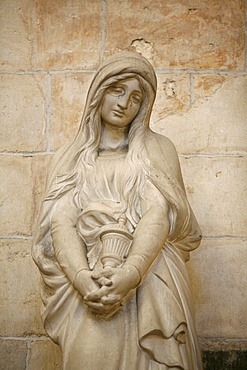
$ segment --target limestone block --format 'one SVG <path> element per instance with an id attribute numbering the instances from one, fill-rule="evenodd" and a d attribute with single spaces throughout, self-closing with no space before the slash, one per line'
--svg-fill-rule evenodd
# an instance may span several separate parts
<path id="1" fill-rule="evenodd" d="M 185 183 L 188 197 L 201 227 L 204 236 L 236 236 L 247 237 L 247 232 L 246 228 L 247 220 L 246 203 L 242 200 L 247 199 L 247 190 L 246 186 L 247 180 L 247 162 L 246 158 L 240 158 L 230 157 L 226 158 L 218 157 L 214 158 L 200 157 L 193 157 L 189 158 L 180 158 Z"/>
<path id="2" fill-rule="evenodd" d="M 26 368 L 27 345 L 25 341 L 20 340 L 0 339 L 0 369 L 5 370 L 25 370 Z"/>
<path id="3" fill-rule="evenodd" d="M 182 0 L 168 1 L 157 1 L 127 0 L 121 3 L 121 6 L 116 6 L 116 0 L 109 0 L 107 4 L 106 43 L 106 53 L 111 54 L 119 50 L 133 49 L 143 54 L 158 68 L 183 68 L 206 69 L 211 68 L 244 69 L 244 52 L 245 38 L 244 34 L 245 16 L 245 3 L 241 0 L 230 0 L 222 2 L 210 0 L 203 2 L 198 0 L 187 2 Z"/>
<path id="4" fill-rule="evenodd" d="M 153 129 L 158 132 L 167 136 L 174 142 L 179 153 L 197 153 L 220 154 L 230 153 L 233 154 L 246 154 L 247 130 L 246 120 L 247 114 L 247 76 L 236 76 L 225 78 L 217 78 L 214 76 L 195 76 L 195 102 L 191 109 L 184 113 L 179 112 L 169 116 L 153 124 Z"/>
<path id="5" fill-rule="evenodd" d="M 76 69 L 91 68 L 95 67 L 99 60 L 100 45 L 101 39 L 101 2 L 97 0 L 84 1 L 78 0 L 61 1 L 59 2 L 47 0 L 27 0 L 20 10 L 24 22 L 27 28 L 28 35 L 32 48 L 31 64 L 33 69 L 37 70 L 62 69 Z"/>
<path id="6" fill-rule="evenodd" d="M 56 370 L 61 369 L 61 363 L 62 365 L 61 356 L 61 352 L 60 347 L 55 344 L 50 340 L 31 340 L 31 349 L 29 358 L 28 369 L 31 370 Z"/>
<path id="7" fill-rule="evenodd" d="M 179 74 L 181 75 L 169 74 L 157 74 L 157 81 L 158 83 L 156 99 L 154 106 L 152 115 L 151 122 L 155 122 L 156 127 L 165 117 L 175 114 L 175 113 L 182 114 L 187 111 L 190 107 L 190 79 L 189 75 Z"/>
<path id="8" fill-rule="evenodd" d="M 32 229 L 34 230 L 37 220 L 43 199 L 44 199 L 45 191 L 46 176 L 49 165 L 52 155 L 37 155 L 32 158 L 32 169 L 33 191 L 33 197 L 32 202 L 33 202 L 32 225 Z"/>
<path id="9" fill-rule="evenodd" d="M 91 73 L 84 73 L 74 74 L 53 75 L 52 78 L 51 107 L 51 147 L 53 150 L 58 148 L 75 137 L 81 120 L 87 92 L 93 76 Z"/>
<path id="10" fill-rule="evenodd" d="M 220 338 L 240 338 L 247 339 L 246 325 L 247 309 L 246 281 L 247 277 L 246 263 L 247 255 L 246 240 L 232 240 L 227 238 L 222 240 L 213 239 L 211 240 L 203 240 L 202 244 L 199 249 L 191 254 L 191 260 L 188 264 L 191 278 L 192 289 L 195 301 L 196 320 L 198 329 L 198 334 L 203 337 Z"/>
<path id="11" fill-rule="evenodd" d="M 0 150 L 5 151 L 34 151 L 43 150 L 45 147 L 45 139 L 44 135 L 45 127 L 46 96 L 45 97 L 46 85 L 46 76 L 30 75 L 21 75 L 9 74 L 7 75 L 0 75 L 1 93 L 0 98 L 1 120 L 1 130 L 0 134 L 1 138 Z"/>
<path id="12" fill-rule="evenodd" d="M 1 157 L 2 166 L 0 175 L 1 183 L 1 205 L 0 209 L 1 215 L 0 235 L 21 234 L 31 235 L 32 211 L 32 188 L 31 165 L 31 158 L 27 157 L 3 156 Z"/>
<path id="13" fill-rule="evenodd" d="M 25 0 L 1 0 L 0 9 L 1 40 L 0 41 L 1 54 L 0 61 L 0 71 L 13 71 L 28 70 L 30 69 L 30 65 L 31 45 L 28 39 L 28 34 L 25 25 L 22 20 L 19 9 L 25 4 Z"/>
<path id="14" fill-rule="evenodd" d="M 1 336 L 22 336 L 36 334 L 44 334 L 40 318 L 40 308 L 41 304 L 39 294 L 39 282 L 40 276 L 36 267 L 31 257 L 31 241 L 15 239 L 1 240 L 0 255 L 1 284 L 0 291 L 1 302 L 4 303 L 1 307 L 0 321 Z"/>

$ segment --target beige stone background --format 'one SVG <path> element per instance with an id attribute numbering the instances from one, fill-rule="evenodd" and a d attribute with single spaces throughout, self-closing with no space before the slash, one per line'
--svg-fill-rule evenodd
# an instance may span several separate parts
<path id="1" fill-rule="evenodd" d="M 193 253 L 188 264 L 195 303 L 196 321 L 202 349 L 208 348 L 226 350 L 230 348 L 247 348 L 247 302 L 246 297 L 247 223 L 246 198 L 247 173 L 246 156 L 247 135 L 246 18 L 246 2 L 242 0 L 104 0 L 0 0 L 1 51 L 0 75 L 1 83 L 1 224 L 0 271 L 1 275 L 0 308 L 0 369 L 51 370 L 60 368 L 60 349 L 50 341 L 43 330 L 39 315 L 39 273 L 30 256 L 33 228 L 41 202 L 47 165 L 55 150 L 74 136 L 79 124 L 89 83 L 101 60 L 119 50 L 136 50 L 148 58 L 155 67 L 158 78 L 158 94 L 152 118 L 152 129 L 169 137 L 175 144 L 179 155 L 188 196 L 202 229 L 204 237 L 201 247 Z"/>

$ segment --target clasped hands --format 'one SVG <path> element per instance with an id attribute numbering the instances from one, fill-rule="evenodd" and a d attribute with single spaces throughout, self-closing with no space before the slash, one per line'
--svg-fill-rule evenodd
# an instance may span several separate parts
<path id="1" fill-rule="evenodd" d="M 85 270 L 80 271 L 77 277 L 77 281 L 75 286 L 84 299 L 84 303 L 88 306 L 91 311 L 106 318 L 112 316 L 120 307 L 124 298 L 128 293 L 132 289 L 138 285 L 140 278 L 139 274 L 135 267 L 131 265 L 125 266 L 118 268 L 108 267 L 96 272 Z"/>

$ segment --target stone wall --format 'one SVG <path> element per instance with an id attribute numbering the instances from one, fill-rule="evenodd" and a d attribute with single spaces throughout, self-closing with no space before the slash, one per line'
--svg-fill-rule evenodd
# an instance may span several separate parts
<path id="1" fill-rule="evenodd" d="M 201 247 L 193 253 L 188 264 L 195 302 L 197 328 L 204 355 L 205 369 L 244 369 L 244 354 L 247 346 L 246 313 L 247 244 L 246 179 L 247 108 L 246 45 L 245 27 L 246 4 L 244 0 L 215 1 L 211 0 L 101 0 L 0 0 L 1 50 L 0 76 L 1 82 L 1 158 L 2 168 L 0 269 L 1 273 L 0 354 L 0 368 L 6 370 L 50 370 L 59 369 L 61 358 L 59 348 L 50 341 L 43 330 L 39 315 L 39 273 L 30 256 L 33 228 L 41 202 L 47 165 L 55 150 L 74 136 L 80 121 L 87 89 L 100 60 L 120 50 L 136 50 L 148 58 L 155 67 L 158 78 L 158 94 L 152 119 L 152 129 L 169 137 L 175 144 L 179 154 L 188 196 L 202 229 L 204 237 Z"/>

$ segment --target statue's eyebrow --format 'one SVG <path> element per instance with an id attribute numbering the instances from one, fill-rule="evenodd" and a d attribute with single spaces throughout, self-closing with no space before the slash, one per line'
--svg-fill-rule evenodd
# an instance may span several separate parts
<path id="1" fill-rule="evenodd" d="M 139 96 L 143 96 L 143 95 L 142 91 L 138 90 L 134 90 L 133 92 L 134 94 L 138 94 Z"/>
<path id="2" fill-rule="evenodd" d="M 121 81 L 117 82 L 109 86 L 110 89 L 112 87 L 117 88 L 126 88 L 126 84 L 125 86 L 124 82 L 119 82 Z M 140 90 L 138 89 L 139 90 L 135 90 L 131 93 L 134 94 L 136 94 L 140 96 L 141 97 L 143 97 L 143 92 L 142 92 L 140 88 Z"/>

